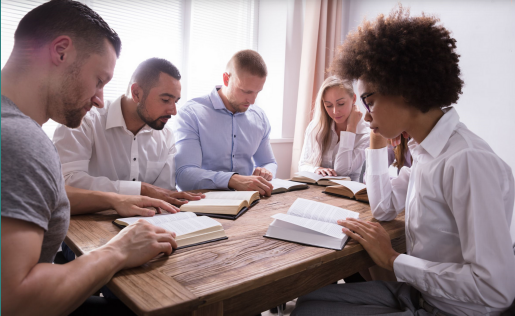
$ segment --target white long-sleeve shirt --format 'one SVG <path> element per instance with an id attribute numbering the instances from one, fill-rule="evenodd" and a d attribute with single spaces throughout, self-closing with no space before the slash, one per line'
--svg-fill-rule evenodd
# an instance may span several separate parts
<path id="1" fill-rule="evenodd" d="M 370 131 L 368 123 L 361 119 L 357 126 L 355 133 L 344 131 L 340 131 L 340 139 L 338 142 L 338 136 L 336 132 L 334 120 L 331 124 L 330 136 L 330 143 L 328 148 L 322 155 L 322 159 L 319 166 L 313 165 L 309 160 L 311 153 L 317 149 L 317 144 L 314 144 L 312 134 L 316 123 L 311 121 L 306 130 L 301 156 L 299 163 L 299 171 L 307 171 L 312 172 L 321 167 L 334 169 L 339 176 L 348 176 L 354 181 L 358 180 L 363 163 L 365 160 L 365 149 L 369 147 Z"/>
<path id="2" fill-rule="evenodd" d="M 412 168 L 403 167 L 398 178 L 389 180 L 387 149 L 367 149 L 367 189 L 373 216 L 380 220 L 391 220 L 405 208 L 405 221 L 407 254 L 402 254 L 394 261 L 394 272 L 399 282 L 407 282 L 419 290 L 426 301 L 445 312 L 457 315 L 497 315 L 511 304 L 515 297 L 515 257 L 509 229 L 514 205 L 514 179 L 510 167 L 495 154 L 486 142 L 473 133 L 461 122 L 455 109 L 450 109 L 438 122 L 421 144 L 410 141 L 409 145 L 413 160 Z"/>
<path id="3" fill-rule="evenodd" d="M 141 182 L 152 184 L 159 187 L 175 191 L 175 171 L 174 156 L 176 152 L 174 136 L 168 123 L 162 131 L 154 130 L 146 125 L 135 135 L 127 129 L 121 108 L 121 97 L 112 102 L 108 101 L 105 107 L 100 109 L 94 108 L 85 116 L 80 127 L 72 129 L 59 125 L 54 134 L 53 140 L 61 159 L 63 174 L 67 185 L 84 189 L 132 195 L 137 195 L 141 193 Z"/>

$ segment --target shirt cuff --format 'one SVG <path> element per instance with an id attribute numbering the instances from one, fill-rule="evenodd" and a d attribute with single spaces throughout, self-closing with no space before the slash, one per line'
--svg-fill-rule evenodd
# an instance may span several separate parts
<path id="1" fill-rule="evenodd" d="M 424 271 L 420 268 L 424 266 L 422 259 L 411 256 L 404 254 L 400 254 L 395 260 L 393 265 L 394 267 L 394 273 L 396 277 L 399 282 L 405 282 L 411 285 L 416 285 L 418 286 L 420 282 L 417 282 L 417 280 L 423 280 L 424 276 Z"/>
<path id="2" fill-rule="evenodd" d="M 388 173 L 388 152 L 387 147 L 377 149 L 369 149 L 371 148 L 366 149 L 366 171 L 367 175 L 380 175 Z"/>
<path id="3" fill-rule="evenodd" d="M 141 182 L 139 181 L 120 181 L 119 194 L 130 195 L 140 195 L 141 193 Z"/>
<path id="4" fill-rule="evenodd" d="M 215 181 L 216 189 L 220 189 L 224 190 L 229 189 L 229 181 L 231 177 L 236 173 L 234 172 L 218 172 L 215 176 L 214 183 Z"/>
<path id="5" fill-rule="evenodd" d="M 342 149 L 353 149 L 354 147 L 356 136 L 356 134 L 351 132 L 343 131 L 341 131 L 340 134 L 340 143 L 339 148 Z"/>

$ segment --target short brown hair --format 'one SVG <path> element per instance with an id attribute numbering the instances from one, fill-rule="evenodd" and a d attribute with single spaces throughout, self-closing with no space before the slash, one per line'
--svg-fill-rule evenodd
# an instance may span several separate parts
<path id="1" fill-rule="evenodd" d="M 463 82 L 460 78 L 459 55 L 455 52 L 456 41 L 442 25 L 438 25 L 439 19 L 435 17 L 423 14 L 419 17 L 410 17 L 409 9 L 405 9 L 400 5 L 387 17 L 380 15 L 373 22 L 364 20 L 357 30 L 349 34 L 344 42 L 339 48 L 331 67 L 332 71 L 343 78 L 351 80 L 361 79 L 372 85 L 376 92 L 387 95 L 400 95 L 412 106 L 416 107 L 424 113 L 433 108 L 445 107 L 457 102 L 462 91 Z"/>
<path id="2" fill-rule="evenodd" d="M 21 19 L 15 32 L 15 48 L 31 45 L 36 47 L 40 47 L 61 35 L 69 35 L 79 48 L 79 55 L 88 55 L 92 52 L 97 53 L 103 53 L 106 38 L 112 44 L 115 50 L 117 57 L 119 57 L 121 49 L 121 41 L 117 33 L 94 11 L 87 6 L 77 1 L 67 0 L 51 0 L 35 8 L 29 12 Z"/>
<path id="3" fill-rule="evenodd" d="M 262 78 L 267 76 L 267 68 L 265 63 L 263 59 L 260 54 L 253 50 L 242 50 L 233 55 L 233 56 L 228 63 L 226 69 L 227 73 L 235 72 L 238 74 L 242 71 Z"/>

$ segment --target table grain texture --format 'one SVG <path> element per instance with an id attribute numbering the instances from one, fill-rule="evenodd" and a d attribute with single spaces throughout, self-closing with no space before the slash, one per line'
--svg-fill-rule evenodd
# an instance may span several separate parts
<path id="1" fill-rule="evenodd" d="M 255 315 L 355 273 L 359 270 L 373 265 L 373 261 L 359 244 L 351 239 L 341 251 L 307 246 L 263 237 L 272 221 L 271 216 L 277 213 L 286 213 L 297 197 L 321 202 L 359 212 L 361 219 L 374 220 L 368 204 L 322 193 L 324 187 L 310 185 L 309 189 L 289 192 L 266 197 L 235 221 L 217 219 L 223 226 L 229 239 L 179 250 L 168 256 L 155 259 L 143 266 L 118 272 L 106 286 L 138 315 Z M 105 244 L 121 230 L 111 223 L 118 217 L 113 210 L 93 214 L 72 216 L 66 240 L 67 245 L 79 256 Z M 399 252 L 405 252 L 404 211 L 394 220 L 381 223 L 389 233 L 394 249 Z"/>

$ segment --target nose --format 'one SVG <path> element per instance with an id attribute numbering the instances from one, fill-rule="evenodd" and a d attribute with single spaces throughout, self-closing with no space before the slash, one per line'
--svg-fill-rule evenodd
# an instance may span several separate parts
<path id="1" fill-rule="evenodd" d="M 256 94 L 253 94 L 249 97 L 251 98 L 249 98 L 245 101 L 250 104 L 254 104 L 257 97 L 257 92 Z"/>
<path id="2" fill-rule="evenodd" d="M 370 112 L 366 111 L 365 114 L 364 120 L 367 122 L 371 122 L 372 120 L 372 118 Z"/>
<path id="3" fill-rule="evenodd" d="M 104 107 L 103 94 L 103 88 L 101 89 L 99 89 L 95 95 L 91 98 L 91 101 L 93 105 L 99 108 L 103 108 Z"/>

